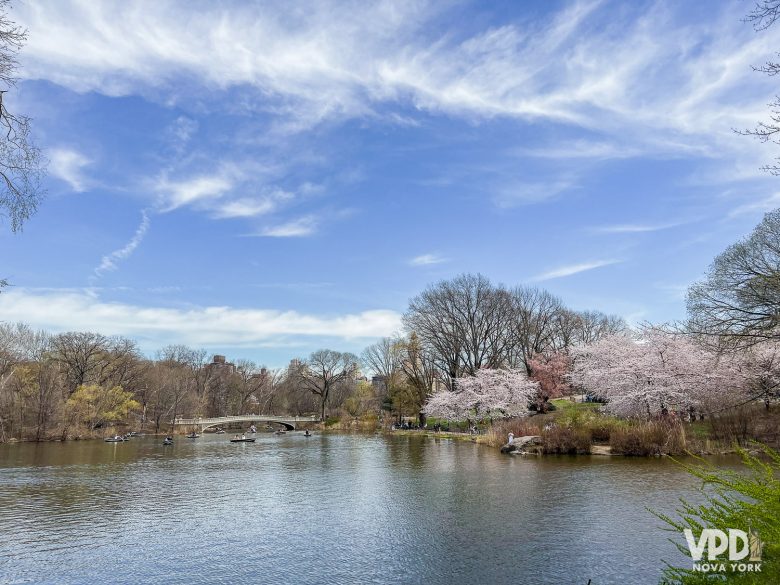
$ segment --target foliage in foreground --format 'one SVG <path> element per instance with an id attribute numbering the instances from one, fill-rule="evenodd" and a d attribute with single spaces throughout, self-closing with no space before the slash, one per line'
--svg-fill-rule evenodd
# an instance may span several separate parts
<path id="1" fill-rule="evenodd" d="M 698 573 L 687 567 L 666 567 L 661 584 L 666 585 L 676 584 L 688 585 L 719 583 L 757 584 L 780 583 L 780 472 L 780 453 L 768 447 L 762 447 L 764 457 L 759 458 L 743 449 L 738 451 L 746 468 L 739 471 L 719 469 L 704 461 L 699 466 L 691 466 L 678 462 L 692 474 L 702 480 L 705 502 L 697 506 L 684 501 L 678 510 L 679 520 L 653 512 L 668 524 L 677 537 L 673 542 L 685 555 L 691 556 L 681 532 L 688 527 L 697 537 L 703 528 L 756 530 L 764 544 L 760 573 Z"/>

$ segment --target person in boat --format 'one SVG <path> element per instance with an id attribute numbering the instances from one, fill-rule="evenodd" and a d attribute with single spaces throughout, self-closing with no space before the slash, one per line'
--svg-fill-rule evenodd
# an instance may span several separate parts
<path id="1" fill-rule="evenodd" d="M 311 434 L 308 429 L 306 429 L 304 435 L 307 436 L 311 436 Z"/>
<path id="2" fill-rule="evenodd" d="M 236 434 L 234 438 L 237 439 L 239 439 L 240 438 L 238 434 Z"/>
<path id="3" fill-rule="evenodd" d="M 246 439 L 246 438 L 245 434 L 242 434 L 241 439 Z"/>

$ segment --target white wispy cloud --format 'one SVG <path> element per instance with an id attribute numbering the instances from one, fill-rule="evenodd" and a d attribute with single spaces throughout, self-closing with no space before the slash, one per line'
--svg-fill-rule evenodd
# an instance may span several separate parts
<path id="1" fill-rule="evenodd" d="M 660 231 L 684 225 L 685 222 L 681 222 L 673 222 L 654 224 L 621 224 L 602 226 L 592 228 L 592 231 L 596 233 L 642 233 Z"/>
<path id="2" fill-rule="evenodd" d="M 170 127 L 169 130 L 173 136 L 180 142 L 185 143 L 189 141 L 192 136 L 197 130 L 199 126 L 197 121 L 185 116 L 179 116 Z"/>
<path id="3" fill-rule="evenodd" d="M 692 24 L 678 14 L 679 6 L 658 3 L 647 9 L 616 11 L 611 3 L 577 2 L 551 14 L 542 27 L 512 23 L 473 31 L 468 35 L 440 35 L 440 19 L 447 19 L 448 3 L 372 3 L 304 2 L 291 19 L 284 4 L 215 3 L 181 17 L 188 3 L 152 3 L 139 10 L 133 4 L 51 0 L 15 6 L 22 24 L 34 32 L 23 54 L 23 75 L 52 81 L 78 91 L 99 91 L 109 95 L 142 94 L 151 88 L 172 100 L 181 99 L 178 79 L 197 80 L 203 88 L 254 87 L 266 108 L 272 107 L 278 122 L 295 131 L 327 119 L 379 115 L 383 105 L 399 103 L 426 112 L 478 119 L 499 117 L 552 121 L 599 132 L 598 141 L 568 145 L 538 156 L 610 158 L 649 151 L 663 155 L 681 152 L 745 158 L 756 153 L 734 137 L 730 129 L 744 127 L 763 117 L 774 90 L 771 82 L 750 70 L 775 52 L 778 34 L 773 28 L 758 35 L 740 20 L 745 9 L 737 3 L 719 3 L 708 18 Z M 399 123 L 409 124 L 408 116 L 400 116 Z"/>
<path id="4" fill-rule="evenodd" d="M 267 214 L 273 211 L 276 207 L 276 203 L 270 198 L 255 199 L 245 198 L 241 198 L 226 203 L 217 207 L 212 215 L 217 218 L 227 218 L 250 217 Z"/>
<path id="5" fill-rule="evenodd" d="M 578 187 L 573 181 L 567 180 L 558 180 L 547 182 L 528 183 L 517 181 L 510 181 L 499 188 L 493 198 L 493 202 L 500 208 L 510 208 L 550 200 L 555 198 L 567 191 Z"/>
<path id="6" fill-rule="evenodd" d="M 83 154 L 71 148 L 54 148 L 47 153 L 50 159 L 49 169 L 51 174 L 64 181 L 69 184 L 73 191 L 82 192 L 86 189 L 88 180 L 84 173 L 84 169 L 93 162 L 92 160 Z"/>
<path id="7" fill-rule="evenodd" d="M 620 159 L 636 157 L 643 154 L 642 149 L 617 142 L 597 141 L 579 139 L 543 146 L 517 148 L 515 152 L 519 155 L 547 159 L 565 160 L 570 159 L 590 159 L 603 160 Z"/>
<path id="8" fill-rule="evenodd" d="M 742 204 L 729 211 L 728 218 L 732 218 L 748 214 L 757 214 L 769 212 L 780 207 L 780 193 L 774 193 L 768 197 L 762 198 Z"/>
<path id="9" fill-rule="evenodd" d="M 318 219 L 311 215 L 307 215 L 296 219 L 279 224 L 266 227 L 257 235 L 268 237 L 301 237 L 311 235 L 316 231 L 318 224 Z"/>
<path id="10" fill-rule="evenodd" d="M 170 124 L 166 130 L 169 144 L 173 151 L 179 155 L 183 154 L 193 135 L 197 132 L 199 125 L 197 121 L 184 115 L 178 117 Z"/>
<path id="11" fill-rule="evenodd" d="M 199 204 L 221 198 L 228 193 L 235 183 L 227 173 L 219 173 L 212 175 L 202 175 L 181 180 L 171 180 L 165 176 L 161 176 L 156 180 L 154 189 L 161 197 L 161 211 L 167 212 L 172 211 L 186 205 Z"/>
<path id="12" fill-rule="evenodd" d="M 599 260 L 586 262 L 558 267 L 535 276 L 530 279 L 532 281 L 545 281 L 565 277 L 603 267 L 620 263 L 623 260 L 610 259 L 606 260 Z"/>
<path id="13" fill-rule="evenodd" d="M 216 204 L 213 211 L 214 218 L 227 218 L 252 217 L 266 215 L 279 209 L 280 205 L 285 202 L 292 201 L 295 197 L 293 193 L 279 189 L 273 189 L 264 194 L 253 197 L 242 197 L 229 201 Z"/>
<path id="14" fill-rule="evenodd" d="M 776 92 L 772 81 L 750 69 L 775 54 L 780 28 L 757 33 L 740 21 L 745 9 L 737 3 L 720 3 L 704 18 L 691 23 L 674 3 L 656 3 L 646 8 L 619 10 L 607 2 L 576 2 L 550 14 L 543 24 L 509 22 L 501 26 L 478 26 L 463 34 L 441 34 L 441 22 L 448 22 L 450 3 L 380 3 L 302 2 L 292 19 L 287 4 L 214 3 L 189 12 L 187 2 L 152 3 L 140 10 L 128 3 L 95 3 L 88 0 L 45 0 L 15 6 L 15 15 L 31 32 L 20 72 L 29 78 L 45 79 L 80 92 L 95 91 L 110 95 L 151 95 L 170 104 L 195 98 L 202 111 L 227 105 L 214 93 L 238 87 L 253 97 L 231 107 L 271 112 L 272 126 L 281 132 L 296 133 L 322 123 L 362 117 L 414 126 L 425 115 L 445 115 L 478 123 L 495 118 L 551 123 L 589 135 L 588 139 L 557 138 L 558 142 L 517 151 L 523 156 L 586 164 L 631 156 L 694 157 L 715 162 L 701 172 L 708 182 L 750 181 L 762 176 L 758 168 L 772 156 L 758 142 L 734 136 L 732 129 L 749 127 L 767 116 L 766 104 Z M 577 186 L 568 181 L 535 179 L 504 182 L 489 191 L 496 205 L 503 208 L 552 200 Z M 237 184 L 231 177 L 191 177 L 188 184 L 166 184 L 170 209 L 185 205 L 200 205 L 215 217 L 223 217 L 204 202 L 220 198 Z M 264 203 L 235 202 L 228 196 L 225 218 L 266 214 Z M 183 119 L 172 131 L 186 141 L 194 130 Z"/>
<path id="15" fill-rule="evenodd" d="M 15 321 L 21 318 L 32 326 L 54 331 L 87 330 L 110 334 L 124 335 L 153 343 L 156 347 L 173 342 L 195 345 L 230 346 L 272 345 L 287 341 L 289 336 L 351 339 L 387 336 L 400 329 L 400 315 L 395 311 L 380 309 L 333 316 L 327 316 L 269 309 L 249 309 L 220 306 L 185 308 L 146 307 L 129 304 L 102 301 L 97 294 L 84 291 L 35 292 L 23 289 L 16 289 L 0 294 L 0 321 Z"/>
<path id="16" fill-rule="evenodd" d="M 100 265 L 94 271 L 94 277 L 98 277 L 106 272 L 116 270 L 119 262 L 128 258 L 141 243 L 147 232 L 150 224 L 150 220 L 147 211 L 143 209 L 142 214 L 142 219 L 132 238 L 126 245 L 102 257 Z"/>
<path id="17" fill-rule="evenodd" d="M 417 256 L 409 260 L 409 264 L 412 266 L 422 266 L 438 264 L 443 263 L 448 261 L 449 259 L 442 256 L 438 254 L 432 253 L 428 253 Z"/>

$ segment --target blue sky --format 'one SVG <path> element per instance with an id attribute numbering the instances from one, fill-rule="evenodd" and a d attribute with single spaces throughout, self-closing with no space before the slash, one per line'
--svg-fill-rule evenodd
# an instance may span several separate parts
<path id="1" fill-rule="evenodd" d="M 168 343 L 185 343 L 275 366 L 323 346 L 358 351 L 377 337 L 398 331 L 407 300 L 430 283 L 464 272 L 481 272 L 496 282 L 544 286 L 576 309 L 592 308 L 625 316 L 630 322 L 672 320 L 684 317 L 684 292 L 724 247 L 748 233 L 766 211 L 780 205 L 780 180 L 759 171 L 779 150 L 733 133 L 765 118 L 777 84 L 750 69 L 780 51 L 780 27 L 757 33 L 742 20 L 750 2 L 335 2 L 263 3 L 233 2 L 108 3 L 28 0 L 15 5 L 12 16 L 30 30 L 21 58 L 23 78 L 6 103 L 34 118 L 36 138 L 50 160 L 46 202 L 18 235 L 2 229 L 3 275 L 15 285 L 0 295 L 0 320 L 22 320 L 53 331 L 88 329 L 134 337 L 148 354 Z"/>

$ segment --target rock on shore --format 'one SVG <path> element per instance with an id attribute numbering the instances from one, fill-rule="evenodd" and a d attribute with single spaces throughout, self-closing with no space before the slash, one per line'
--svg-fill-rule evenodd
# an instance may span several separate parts
<path id="1" fill-rule="evenodd" d="M 540 436 L 525 436 L 514 438 L 513 443 L 503 445 L 500 449 L 502 453 L 520 453 L 535 452 L 538 450 L 531 448 L 541 446 L 542 441 Z"/>

